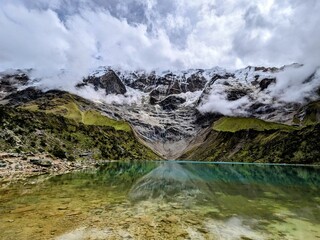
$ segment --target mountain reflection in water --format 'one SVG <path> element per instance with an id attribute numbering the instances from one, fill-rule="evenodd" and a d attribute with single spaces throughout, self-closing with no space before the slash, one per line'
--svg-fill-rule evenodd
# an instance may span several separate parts
<path id="1" fill-rule="evenodd" d="M 98 169 L 75 172 L 57 176 L 43 176 L 26 181 L 8 185 L 4 183 L 0 187 L 0 239 L 55 239 L 59 240 L 100 239 L 237 239 L 320 239 L 320 181 L 319 166 L 291 166 L 256 164 L 223 164 L 192 162 L 177 162 L 173 161 L 159 162 L 145 162 L 114 162 L 105 164 Z"/>
<path id="2" fill-rule="evenodd" d="M 129 193 L 129 198 L 134 201 L 153 199 L 157 198 L 171 200 L 175 200 L 183 198 L 193 198 L 198 201 L 215 201 L 215 194 L 248 195 L 246 196 L 254 197 L 277 186 L 286 192 L 286 186 L 291 187 L 290 192 L 295 187 L 305 186 L 309 188 L 316 188 L 320 185 L 320 180 L 317 167 L 296 167 L 279 165 L 225 164 L 216 164 L 194 163 L 169 161 L 160 163 L 160 165 L 134 183 Z"/>
<path id="3" fill-rule="evenodd" d="M 189 196 L 210 195 L 210 189 L 208 189 L 208 185 L 206 183 L 197 172 L 194 173 L 188 170 L 185 165 L 184 165 L 171 161 L 162 164 L 140 179 L 133 185 L 129 193 L 130 199 L 134 201 L 140 200 L 144 200 L 152 198 L 159 198 L 174 199 L 180 195 Z"/>

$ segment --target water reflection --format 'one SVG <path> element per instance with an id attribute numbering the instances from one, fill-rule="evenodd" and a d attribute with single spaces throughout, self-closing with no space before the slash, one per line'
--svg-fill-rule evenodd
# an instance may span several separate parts
<path id="1" fill-rule="evenodd" d="M 126 238 L 137 239 L 299 239 L 320 239 L 320 182 L 319 167 L 278 166 L 274 165 L 212 164 L 204 163 L 170 162 L 116 162 L 106 164 L 99 169 L 71 173 L 46 179 L 36 178 L 26 182 L 14 184 L 0 189 L 0 239 L 51 239 L 54 235 L 59 239 L 122 239 Z"/>
<path id="2" fill-rule="evenodd" d="M 211 164 L 191 163 L 182 163 L 170 161 L 164 162 L 147 174 L 143 176 L 132 185 L 129 194 L 129 198 L 134 201 L 153 199 L 158 198 L 172 201 L 183 198 L 192 198 L 201 202 L 213 201 L 217 201 L 216 195 L 226 194 L 231 195 L 242 195 L 249 198 L 261 197 L 267 195 L 277 198 L 289 193 L 294 195 L 299 193 L 294 190 L 302 188 L 306 191 L 317 190 L 320 184 L 319 167 L 298 167 L 274 165 Z"/>
<path id="3" fill-rule="evenodd" d="M 194 173 L 187 169 L 185 165 L 182 165 L 176 162 L 171 161 L 169 162 L 161 163 L 160 165 L 149 173 L 138 180 L 132 187 L 129 193 L 130 199 L 134 201 L 156 198 L 176 199 L 178 196 L 193 197 L 201 195 L 210 195 L 210 190 L 207 185 L 205 180 L 196 172 Z"/>

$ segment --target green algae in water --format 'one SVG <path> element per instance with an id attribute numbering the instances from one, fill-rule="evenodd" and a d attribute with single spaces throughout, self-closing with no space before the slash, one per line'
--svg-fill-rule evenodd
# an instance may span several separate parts
<path id="1" fill-rule="evenodd" d="M 189 239 L 320 239 L 320 184 L 319 167 L 240 164 L 220 164 L 177 162 L 123 162 L 109 163 L 97 170 L 84 171 L 49 177 L 45 176 L 2 187 L 0 191 L 0 239 Z"/>

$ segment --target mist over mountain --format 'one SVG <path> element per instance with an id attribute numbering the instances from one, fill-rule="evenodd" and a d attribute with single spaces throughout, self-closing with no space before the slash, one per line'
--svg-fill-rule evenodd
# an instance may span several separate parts
<path id="1" fill-rule="evenodd" d="M 229 69 L 237 69 L 252 66 L 278 67 L 296 62 L 314 68 L 319 66 L 319 27 L 320 19 L 319 15 L 320 5 L 317 1 L 309 0 L 301 2 L 293 0 L 282 2 L 271 0 L 262 2 L 245 0 L 237 1 L 214 1 L 202 0 L 195 3 L 186 0 L 164 1 L 143 1 L 139 0 L 119 1 L 84 0 L 80 1 L 69 0 L 39 1 L 33 2 L 22 0 L 2 0 L 0 10 L 0 33 L 2 37 L 0 41 L 0 69 L 37 69 L 34 74 L 48 80 L 48 84 L 66 85 L 69 81 L 75 82 L 100 66 L 122 67 L 127 70 L 178 70 L 194 68 L 208 69 L 217 66 Z"/>
<path id="2" fill-rule="evenodd" d="M 0 239 L 269 239 L 320 239 L 320 140 L 320 0 L 70 0 L 0 0 Z"/>
<path id="3" fill-rule="evenodd" d="M 29 80 L 21 85 L 20 88 L 35 87 L 44 90 L 56 89 L 67 90 L 90 100 L 103 102 L 109 104 L 129 105 L 136 104 L 142 104 L 143 101 L 153 101 L 161 95 L 166 97 L 172 94 L 187 99 L 186 104 L 197 102 L 196 107 L 201 113 L 214 112 L 231 116 L 246 116 L 250 115 L 250 107 L 255 104 L 269 105 L 275 108 L 290 104 L 305 104 L 311 101 L 316 101 L 319 97 L 318 93 L 320 86 L 319 68 L 313 68 L 308 65 L 292 64 L 277 68 L 254 67 L 250 66 L 242 69 L 234 70 L 228 70 L 218 67 L 207 69 L 194 69 L 169 71 L 125 70 L 122 68 L 100 67 L 93 71 L 88 75 L 68 83 L 64 85 L 51 84 L 45 79 L 38 77 L 34 77 L 35 70 L 31 69 L 27 70 L 17 70 L 5 71 L 0 75 L 5 76 L 19 74 L 19 71 L 26 75 Z M 104 84 L 100 79 L 105 76 Z M 64 76 L 65 72 L 61 72 L 59 76 Z M 118 87 L 115 91 L 113 83 Z M 152 100 L 145 100 L 150 97 Z"/>
<path id="4" fill-rule="evenodd" d="M 291 136 L 281 133 L 285 130 L 301 131 L 302 136 L 307 136 L 304 127 L 317 125 L 319 121 L 320 57 L 320 44 L 318 40 L 320 19 L 319 14 L 320 2 L 311 0 L 300 2 L 293 0 L 282 2 L 270 0 L 264 2 L 244 0 L 238 1 L 210 1 L 204 0 L 193 2 L 183 0 L 167 1 L 143 1 L 139 0 L 121 1 L 83 1 L 62 0 L 33 2 L 21 0 L 8 1 L 2 0 L 0 10 L 0 70 L 0 97 L 2 105 L 35 111 L 58 114 L 85 124 L 101 123 L 101 116 L 106 117 L 102 122 L 111 127 L 115 120 L 129 124 L 137 138 L 160 156 L 169 159 L 189 156 L 188 151 L 203 144 L 218 131 L 226 132 L 241 131 L 245 129 L 281 132 L 277 141 Z M 302 146 L 296 146 L 295 152 L 306 151 Z M 237 134 L 227 139 L 238 139 Z M 236 121 L 230 125 L 230 117 Z M 223 133 L 216 143 L 224 138 Z M 75 101 L 78 97 L 86 100 Z"/>
<path id="5" fill-rule="evenodd" d="M 280 131 L 294 130 L 319 123 L 320 117 L 319 95 L 320 83 L 319 69 L 311 69 L 307 66 L 299 64 L 291 64 L 280 68 L 250 67 L 232 71 L 217 67 L 209 69 L 193 69 L 178 71 L 149 71 L 143 70 L 133 71 L 109 67 L 100 67 L 87 76 L 78 80 L 77 84 L 69 86 L 68 91 L 76 97 L 80 96 L 90 101 L 84 106 L 70 99 L 66 100 L 62 91 L 67 88 L 48 84 L 40 78 L 34 78 L 31 70 L 26 71 L 20 70 L 3 72 L 0 77 L 1 83 L 2 103 L 10 106 L 39 111 L 51 112 L 68 117 L 85 120 L 86 113 L 77 113 L 93 109 L 107 118 L 128 122 L 139 139 L 159 155 L 167 159 L 174 159 L 184 155 L 188 150 L 204 141 L 218 123 L 218 131 L 226 132 L 233 131 L 235 125 L 237 131 L 248 129 L 267 131 L 272 130 Z M 232 123 L 226 117 L 233 117 L 236 123 Z M 89 122 L 100 121 L 97 114 L 97 119 Z"/>
<path id="6" fill-rule="evenodd" d="M 64 209 L 69 209 L 72 202 L 79 198 L 82 203 L 94 202 L 88 211 L 94 211 L 94 220 L 87 219 L 89 226 L 95 221 L 103 208 L 107 213 L 116 211 L 115 219 L 119 218 L 119 199 L 125 199 L 120 205 L 125 210 L 124 220 L 118 223 L 110 219 L 123 229 L 127 229 L 129 220 L 142 212 L 143 218 L 137 218 L 137 230 L 141 226 L 146 229 L 144 209 L 150 209 L 150 205 L 143 205 L 128 215 L 129 208 L 143 202 L 151 201 L 157 206 L 152 215 L 166 210 L 160 200 L 182 202 L 182 206 L 176 205 L 165 212 L 165 220 L 159 220 L 159 225 L 168 223 L 170 240 L 173 223 L 179 223 L 178 230 L 182 226 L 175 216 L 179 216 L 193 226 L 200 220 L 197 215 L 191 223 L 186 213 L 191 212 L 190 202 L 206 203 L 205 223 L 216 210 L 211 205 L 222 206 L 221 212 L 235 205 L 237 215 L 240 206 L 250 203 L 243 216 L 254 209 L 268 209 L 266 202 L 276 198 L 270 205 L 270 210 L 279 205 L 278 193 L 293 192 L 291 199 L 280 193 L 286 206 L 292 207 L 292 203 L 297 203 L 295 210 L 303 206 L 301 218 L 306 219 L 305 209 L 314 210 L 308 206 L 318 206 L 309 199 L 317 199 L 317 179 L 319 167 L 315 166 L 286 166 L 282 164 L 294 164 L 315 165 L 320 163 L 320 125 L 319 70 L 315 69 L 313 73 L 303 65 L 294 64 L 280 68 L 250 67 L 232 71 L 217 67 L 209 69 L 192 69 L 181 71 L 129 71 L 118 68 L 102 67 L 79 79 L 75 85 L 70 85 L 70 91 L 64 91 L 42 79 L 32 77 L 32 70 L 13 70 L 0 73 L 0 152 L 0 177 L 11 184 L 13 179 L 42 174 L 39 182 L 31 177 L 31 184 L 21 185 L 22 194 L 32 201 L 39 212 L 39 192 L 45 192 L 43 212 L 38 215 L 40 220 L 49 209 L 47 191 L 51 193 L 59 216 L 65 217 Z M 125 186 L 124 195 L 118 196 L 109 205 L 104 199 L 102 208 L 97 199 L 102 196 L 109 200 L 113 195 L 107 186 L 117 193 Z M 92 170 L 76 171 L 81 174 L 78 178 L 69 171 L 102 165 L 96 173 L 99 179 L 93 178 Z M 59 181 L 49 178 L 57 191 L 44 182 L 48 172 L 58 174 Z M 71 186 L 71 194 L 69 199 L 61 187 L 70 185 L 71 180 L 77 184 Z M 192 160 L 208 162 L 204 164 L 173 161 L 149 161 L 150 160 Z M 17 219 L 21 220 L 20 210 L 30 212 L 30 207 L 19 204 Z M 256 165 L 230 164 L 221 164 L 221 162 L 233 162 L 260 163 Z M 31 185 L 36 187 L 34 198 L 27 194 Z M 255 238 L 262 235 L 246 235 L 240 230 L 241 238 Z M 4 207 L 10 214 L 14 211 L 7 201 Z M 73 235 L 68 233 L 67 238 L 75 236 L 92 236 L 84 233 Z M 261 224 L 266 227 L 266 216 L 263 211 Z M 281 216 L 282 212 L 272 216 L 272 223 Z M 272 193 L 269 189 L 273 186 L 283 186 Z M 101 188 L 101 195 L 91 191 L 97 187 Z M 249 198 L 245 199 L 240 194 L 247 190 Z M 235 200 L 223 205 L 229 197 L 234 196 Z M 305 196 L 305 202 L 300 201 L 296 196 Z M 49 225 L 52 226 L 52 213 L 50 209 Z M 177 214 L 169 219 L 168 215 L 177 210 Z M 238 232 L 232 224 L 229 232 Z M 277 233 L 269 236 L 280 236 L 281 240 L 285 235 Z M 262 201 L 258 208 L 253 199 Z M 19 198 L 13 197 L 14 207 Z M 14 235 L 9 226 L 9 233 L 8 237 Z M 3 192 L 8 195 L 9 188 L 5 188 Z M 106 219 L 105 215 L 101 215 L 101 222 Z M 317 229 L 312 220 L 310 226 L 315 226 L 315 235 Z M 81 194 L 71 198 L 76 191 Z M 82 226 L 85 216 L 79 220 Z M 303 195 L 296 190 L 304 189 Z M 315 195 L 308 195 L 312 189 Z M 154 225 L 148 224 L 154 232 Z M 270 163 L 281 164 L 273 167 Z M 77 203 L 75 211 L 80 211 Z M 239 181 L 242 185 L 233 185 Z M 25 232 L 30 233 L 30 226 Z M 54 236 L 50 231 L 48 237 Z M 133 203 L 126 201 L 125 196 Z M 148 160 L 139 162 L 132 160 Z M 106 238 L 110 236 L 108 230 Z M 180 234 L 172 239 L 179 238 Z M 62 175 L 66 170 L 68 174 Z"/>

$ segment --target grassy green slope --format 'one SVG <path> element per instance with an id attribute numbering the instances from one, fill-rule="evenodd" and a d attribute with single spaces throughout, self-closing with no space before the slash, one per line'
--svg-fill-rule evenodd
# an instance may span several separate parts
<path id="1" fill-rule="evenodd" d="M 302 124 L 305 125 L 312 125 L 318 123 L 320 119 L 320 101 L 317 101 L 310 103 L 305 107 L 305 111 L 306 113 L 302 121 Z"/>
<path id="2" fill-rule="evenodd" d="M 91 103 L 84 99 L 69 93 L 65 93 L 61 92 L 61 93 L 57 95 L 49 94 L 43 97 L 33 101 L 31 101 L 20 106 L 20 108 L 32 111 L 41 111 L 46 113 L 50 113 L 63 116 L 67 118 L 86 125 L 109 126 L 114 128 L 117 130 L 121 130 L 129 132 L 132 131 L 130 126 L 127 122 L 114 120 L 104 116 L 99 112 L 90 107 Z"/>
<path id="3" fill-rule="evenodd" d="M 291 131 L 296 129 L 297 128 L 291 126 L 277 123 L 269 122 L 254 118 L 234 117 L 223 117 L 216 121 L 213 125 L 213 130 L 220 131 L 233 132 L 237 132 L 237 131 L 250 129 L 258 131 L 272 130 L 276 130 Z"/>
<path id="4" fill-rule="evenodd" d="M 121 123 L 114 122 L 100 115 L 96 120 L 92 120 L 96 115 L 90 112 L 85 114 L 84 120 L 87 124 L 77 121 L 80 115 L 69 112 L 66 117 L 57 114 L 35 109 L 29 110 L 25 109 L 0 106 L 0 151 L 33 152 L 45 152 L 61 158 L 67 157 L 70 160 L 75 160 L 83 158 L 114 160 L 124 160 L 145 159 L 143 160 L 159 159 L 159 157 L 148 148 L 140 143 L 136 138 L 130 128 L 123 128 Z M 61 107 L 59 106 L 55 108 L 57 109 Z M 61 108 L 64 112 L 63 106 Z"/>
<path id="5" fill-rule="evenodd" d="M 124 121 L 120 121 L 114 120 L 102 115 L 98 112 L 93 110 L 89 110 L 82 113 L 82 122 L 87 125 L 109 126 L 110 126 L 116 129 L 117 130 L 122 130 L 127 132 L 131 132 L 131 128 L 129 124 Z"/>
<path id="6" fill-rule="evenodd" d="M 201 145 L 190 150 L 180 157 L 182 159 L 208 161 L 224 161 L 247 162 L 293 163 L 320 163 L 320 143 L 318 140 L 320 132 L 320 124 L 310 126 L 300 129 L 285 125 L 266 122 L 257 119 L 231 118 L 222 118 L 215 123 L 210 131 Z"/>

